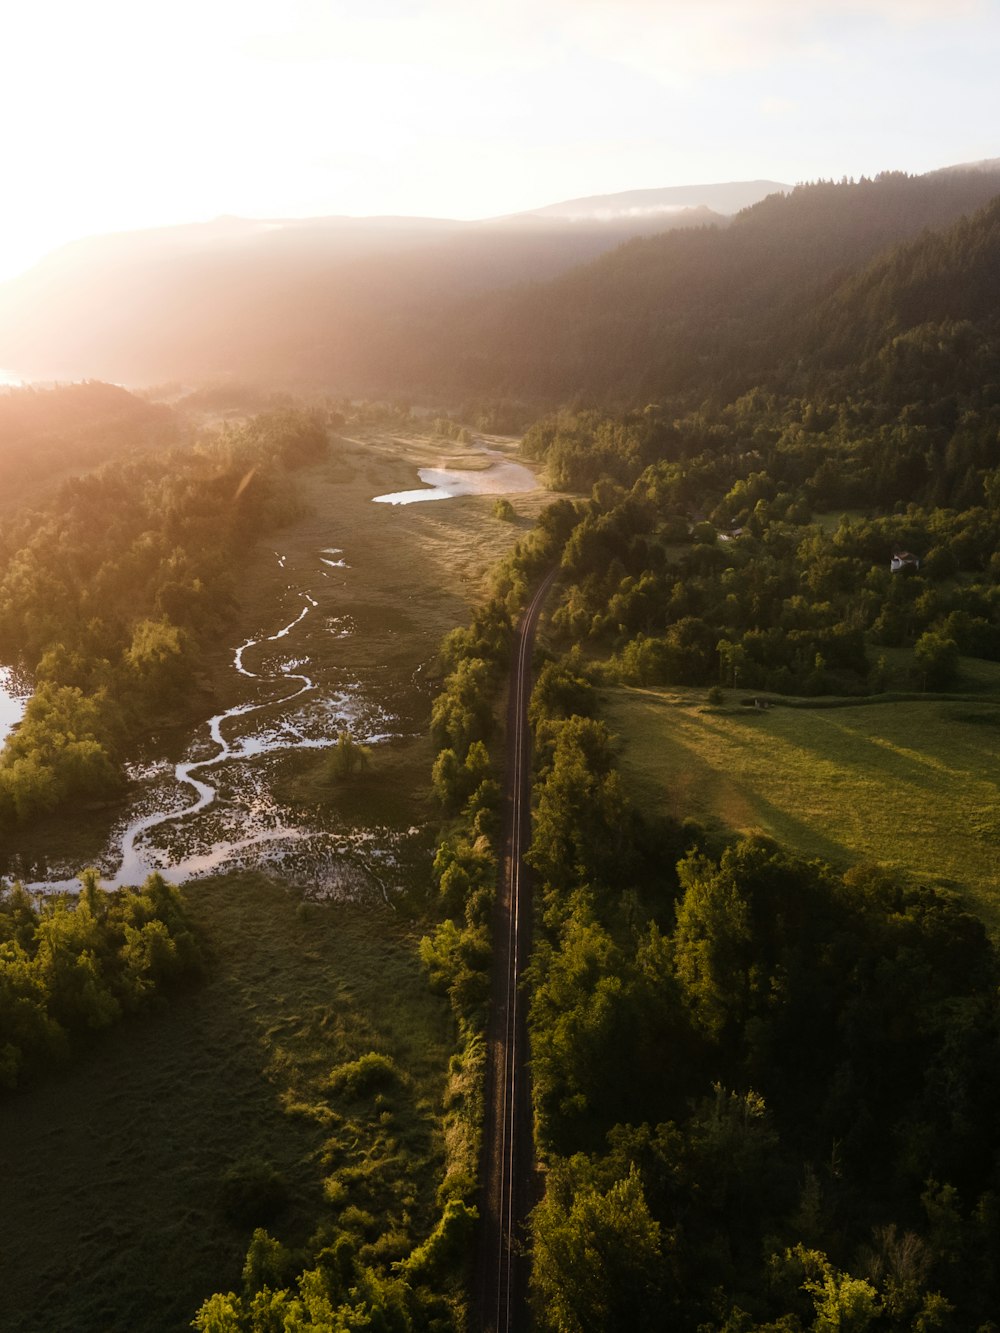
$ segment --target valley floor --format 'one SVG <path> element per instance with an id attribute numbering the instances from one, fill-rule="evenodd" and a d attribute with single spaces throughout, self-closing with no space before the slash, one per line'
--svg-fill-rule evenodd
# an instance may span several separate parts
<path id="1" fill-rule="evenodd" d="M 745 691 L 727 691 L 724 707 L 708 707 L 703 689 L 630 689 L 609 690 L 604 697 L 604 715 L 622 742 L 621 767 L 627 782 L 643 807 L 682 818 L 692 817 L 721 832 L 764 831 L 798 852 L 842 866 L 872 860 L 899 869 L 926 883 L 942 885 L 961 893 L 994 933 L 1000 929 L 1000 851 L 1000 703 L 965 700 L 859 701 L 833 707 L 821 699 L 812 706 L 774 706 L 762 711 L 744 705 Z"/>
<path id="2" fill-rule="evenodd" d="M 264 628 L 288 623 L 287 600 L 308 585 L 326 605 L 302 641 L 278 644 L 331 695 L 349 685 L 371 714 L 392 717 L 366 771 L 350 782 L 331 782 L 326 750 L 312 748 L 246 758 L 217 772 L 223 809 L 240 803 L 236 769 L 249 773 L 286 820 L 335 831 L 333 857 L 378 867 L 379 893 L 323 894 L 322 866 L 307 859 L 187 881 L 183 894 L 206 942 L 206 978 L 153 1015 L 102 1034 L 65 1069 L 0 1101 L 0 1254 L 5 1326 L 68 1333 L 158 1333 L 185 1328 L 210 1292 L 238 1288 L 253 1227 L 266 1224 L 286 1245 L 303 1245 L 324 1222 L 350 1230 L 373 1262 L 404 1256 L 433 1224 L 443 1159 L 441 1107 L 454 1031 L 447 1002 L 431 995 L 417 951 L 421 905 L 429 884 L 435 810 L 430 803 L 429 678 L 440 639 L 480 600 L 485 572 L 525 531 L 547 498 L 543 489 L 514 497 L 514 522 L 495 517 L 492 496 L 471 496 L 402 508 L 372 504 L 373 496 L 414 485 L 418 466 L 446 465 L 461 449 L 445 440 L 370 430 L 361 438 L 334 440 L 327 460 L 303 474 L 301 515 L 247 554 L 236 623 L 207 669 L 215 700 L 229 708 L 253 684 L 232 673 L 232 647 Z M 16 849 L 23 864 L 84 865 L 100 857 L 123 813 L 109 810 L 40 825 Z M 360 1101 L 330 1078 L 332 1070 L 373 1050 L 389 1056 L 400 1073 L 392 1090 Z M 150 758 L 176 758 L 197 737 L 168 730 L 152 738 Z M 324 564 L 318 555 L 334 547 L 345 564 Z M 259 1180 L 277 1180 L 271 1199 Z"/>

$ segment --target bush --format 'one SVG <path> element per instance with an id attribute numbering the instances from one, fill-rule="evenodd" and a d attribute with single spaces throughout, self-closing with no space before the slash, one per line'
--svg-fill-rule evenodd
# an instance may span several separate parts
<path id="1" fill-rule="evenodd" d="M 344 1063 L 336 1067 L 329 1076 L 329 1086 L 332 1091 L 355 1097 L 365 1096 L 397 1085 L 400 1079 L 399 1069 L 391 1058 L 381 1053 L 371 1051 L 353 1061 Z"/>

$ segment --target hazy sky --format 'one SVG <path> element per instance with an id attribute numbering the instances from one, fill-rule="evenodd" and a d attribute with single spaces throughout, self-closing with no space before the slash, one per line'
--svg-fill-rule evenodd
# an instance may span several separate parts
<path id="1" fill-rule="evenodd" d="M 1000 154 L 1000 0 L 432 0 L 3 0 L 0 51 L 3 192 L 0 213 L 0 276 L 8 275 L 56 245 L 83 234 L 210 218 L 222 213 L 259 217 L 385 213 L 475 217 L 504 213 L 584 194 L 675 184 L 761 178 L 788 181 L 901 169 L 916 171 Z"/>

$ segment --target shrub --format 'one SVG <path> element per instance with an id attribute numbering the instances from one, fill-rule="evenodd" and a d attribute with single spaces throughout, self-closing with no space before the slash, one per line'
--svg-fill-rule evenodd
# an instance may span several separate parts
<path id="1" fill-rule="evenodd" d="M 400 1081 L 400 1073 L 394 1061 L 382 1053 L 371 1051 L 353 1061 L 344 1063 L 336 1067 L 329 1076 L 329 1086 L 331 1091 L 345 1094 L 352 1097 L 362 1097 L 395 1086 Z"/>

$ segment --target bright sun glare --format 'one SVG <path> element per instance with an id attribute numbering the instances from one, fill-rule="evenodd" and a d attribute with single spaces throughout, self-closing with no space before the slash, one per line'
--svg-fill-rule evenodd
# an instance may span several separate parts
<path id="1" fill-rule="evenodd" d="M 474 217 L 509 212 L 583 194 L 698 181 L 871 173 L 889 167 L 916 170 L 993 154 L 997 106 L 995 63 L 1000 51 L 993 7 L 971 0 L 950 5 L 882 0 L 854 3 L 717 0 L 710 6 L 688 0 L 653 7 L 641 0 L 512 0 L 501 9 L 440 0 L 416 6 L 393 0 L 362 7 L 352 0 L 216 0 L 140 6 L 130 0 L 41 0 L 5 9 L 0 58 L 6 200 L 0 231 L 0 277 L 10 276 L 56 246 L 81 235 L 237 215 L 257 217 L 393 213 Z"/>

